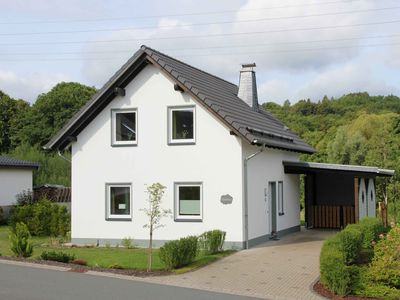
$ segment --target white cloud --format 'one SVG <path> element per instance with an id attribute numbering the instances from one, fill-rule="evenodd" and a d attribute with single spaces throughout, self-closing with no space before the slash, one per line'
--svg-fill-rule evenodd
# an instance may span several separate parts
<path id="1" fill-rule="evenodd" d="M 375 95 L 379 94 L 384 95 L 390 92 L 397 93 L 399 92 L 398 88 L 388 85 L 384 79 L 375 77 L 373 68 L 367 65 L 350 63 L 341 67 L 330 70 L 317 75 L 313 80 L 307 83 L 296 92 L 298 99 L 306 98 L 310 98 L 314 100 L 321 99 L 324 95 L 335 96 L 339 96 L 353 92 L 362 92 L 366 91 L 371 94 Z"/>
<path id="2" fill-rule="evenodd" d="M 26 100 L 30 102 L 34 102 L 39 94 L 49 91 L 53 86 L 62 81 L 68 81 L 68 77 L 66 75 L 59 73 L 54 74 L 44 73 L 33 73 L 21 75 L 11 71 L 6 71 L 0 70 L 0 89 L 10 96 L 14 98 L 20 98 Z"/>

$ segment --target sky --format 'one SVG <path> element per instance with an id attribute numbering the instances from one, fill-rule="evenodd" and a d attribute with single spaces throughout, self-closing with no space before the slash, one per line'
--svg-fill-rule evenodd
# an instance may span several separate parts
<path id="1" fill-rule="evenodd" d="M 0 0 L 0 89 L 14 98 L 21 98 L 33 103 L 39 94 L 48 92 L 56 83 L 74 81 L 99 88 L 144 44 L 197 67 L 237 84 L 242 63 L 256 63 L 259 103 L 271 101 L 282 104 L 287 98 L 292 104 L 302 99 L 320 100 L 325 96 L 338 97 L 351 92 L 367 92 L 372 95 L 400 95 L 400 2 L 395 0 L 204 0 L 163 0 L 132 1 L 124 0 L 51 0 Z"/>

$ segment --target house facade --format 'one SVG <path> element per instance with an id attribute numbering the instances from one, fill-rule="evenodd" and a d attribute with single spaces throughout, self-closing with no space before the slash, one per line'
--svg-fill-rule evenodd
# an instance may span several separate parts
<path id="1" fill-rule="evenodd" d="M 139 245 L 147 245 L 149 230 L 142 227 L 148 221 L 142 209 L 147 206 L 146 186 L 158 182 L 167 187 L 161 206 L 172 211 L 171 216 L 163 219 L 164 226 L 155 233 L 155 245 L 160 246 L 166 241 L 215 229 L 226 231 L 226 248 L 242 249 L 265 241 L 272 235 L 300 230 L 299 175 L 284 173 L 283 161 L 298 162 L 300 153 L 311 153 L 315 151 L 269 113 L 258 107 L 254 65 L 244 65 L 241 71 L 239 87 L 147 47 L 143 46 L 45 147 L 52 149 L 72 149 L 72 203 L 71 208 L 72 232 L 72 242 L 77 244 L 100 243 L 120 243 L 123 238 L 130 237 Z"/>

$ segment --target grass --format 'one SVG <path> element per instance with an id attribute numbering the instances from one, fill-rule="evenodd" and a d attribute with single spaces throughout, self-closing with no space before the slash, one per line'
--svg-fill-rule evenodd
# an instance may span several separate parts
<path id="1" fill-rule="evenodd" d="M 52 239 L 48 237 L 32 237 L 34 248 L 32 258 L 37 260 L 42 252 L 51 250 L 62 251 L 70 254 L 74 254 L 76 259 L 85 260 L 88 264 L 88 266 L 95 267 L 108 268 L 113 265 L 117 265 L 125 269 L 145 270 L 147 267 L 147 249 L 139 248 L 130 249 L 120 248 L 110 248 L 100 247 L 86 248 L 82 247 L 76 248 L 68 248 L 57 246 L 52 246 Z M 180 274 L 191 271 L 211 263 L 217 260 L 233 253 L 235 251 L 225 251 L 221 253 L 210 255 L 206 255 L 201 251 L 193 263 L 180 269 L 173 270 L 174 273 Z M 4 256 L 14 256 L 11 251 L 8 237 L 11 229 L 7 226 L 0 226 L 0 253 Z M 158 249 L 153 249 L 153 270 L 156 271 L 165 269 L 164 265 L 160 259 L 158 253 Z"/>

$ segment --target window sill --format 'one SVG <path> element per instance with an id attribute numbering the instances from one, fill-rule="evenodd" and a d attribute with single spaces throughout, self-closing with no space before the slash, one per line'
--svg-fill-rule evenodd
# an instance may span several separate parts
<path id="1" fill-rule="evenodd" d="M 131 217 L 127 218 L 110 217 L 109 216 L 108 218 L 107 216 L 106 221 L 132 221 L 132 218 Z"/>
<path id="2" fill-rule="evenodd" d="M 120 143 L 112 144 L 111 143 L 111 147 L 133 147 L 138 145 L 138 143 L 136 142 L 134 143 L 124 143 L 118 144 Z"/>
<path id="3" fill-rule="evenodd" d="M 178 218 L 173 220 L 176 222 L 201 222 L 204 220 L 200 219 L 192 219 L 188 218 L 190 219 L 186 218 Z"/>
<path id="4" fill-rule="evenodd" d="M 191 140 L 187 141 L 181 142 L 174 141 L 170 141 L 169 140 L 168 145 L 172 146 L 181 145 L 195 145 L 196 143 L 196 141 L 192 141 Z"/>

